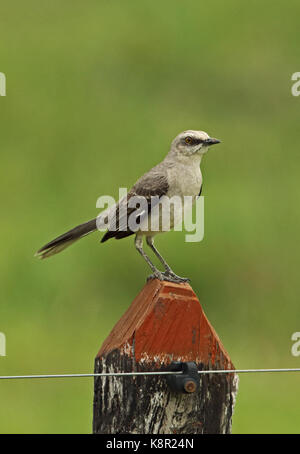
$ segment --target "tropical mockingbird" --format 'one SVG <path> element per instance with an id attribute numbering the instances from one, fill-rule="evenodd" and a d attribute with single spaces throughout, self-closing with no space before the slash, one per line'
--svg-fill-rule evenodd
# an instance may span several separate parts
<path id="1" fill-rule="evenodd" d="M 132 188 L 118 203 L 101 213 L 97 218 L 80 225 L 72 229 L 48 243 L 35 254 L 43 259 L 51 256 L 61 251 L 82 237 L 106 226 L 107 230 L 100 242 L 104 242 L 111 238 L 120 239 L 135 234 L 135 247 L 145 260 L 154 273 L 149 277 L 176 282 L 184 282 L 189 280 L 176 275 L 158 251 L 154 245 L 154 236 L 162 231 L 172 229 L 181 217 L 185 208 L 183 203 L 179 208 L 172 205 L 171 210 L 168 201 L 174 197 L 182 201 L 187 198 L 193 203 L 201 193 L 202 185 L 202 176 L 200 168 L 201 159 L 211 145 L 219 143 L 218 139 L 212 138 L 204 131 L 187 130 L 179 134 L 173 141 L 169 152 L 163 161 L 141 177 Z M 161 272 L 157 269 L 143 249 L 143 239 L 144 235 L 148 245 L 163 265 L 165 271 Z M 169 224 L 166 230 L 162 224 L 162 216 L 167 209 L 169 216 Z M 136 221 L 130 224 L 130 219 Z M 153 223 L 157 227 L 153 229 Z"/>

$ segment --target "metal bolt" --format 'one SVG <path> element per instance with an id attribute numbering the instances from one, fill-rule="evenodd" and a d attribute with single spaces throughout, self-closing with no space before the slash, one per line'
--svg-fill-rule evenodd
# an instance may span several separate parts
<path id="1" fill-rule="evenodd" d="M 197 384 L 192 380 L 189 380 L 184 383 L 184 390 L 188 393 L 193 393 L 195 392 L 197 388 Z"/>

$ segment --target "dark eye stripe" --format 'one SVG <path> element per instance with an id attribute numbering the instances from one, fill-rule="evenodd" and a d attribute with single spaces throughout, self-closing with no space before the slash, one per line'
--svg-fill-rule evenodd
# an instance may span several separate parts
<path id="1" fill-rule="evenodd" d="M 204 142 L 203 139 L 193 139 L 193 143 L 195 144 L 199 144 Z"/>
<path id="2" fill-rule="evenodd" d="M 185 144 L 190 145 L 197 145 L 202 143 L 205 142 L 201 139 L 194 138 L 189 136 L 190 142 L 186 142 L 187 137 L 184 138 L 183 141 Z"/>

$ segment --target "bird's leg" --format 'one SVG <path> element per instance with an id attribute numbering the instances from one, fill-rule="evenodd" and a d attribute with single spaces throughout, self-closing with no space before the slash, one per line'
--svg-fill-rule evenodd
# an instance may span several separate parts
<path id="1" fill-rule="evenodd" d="M 148 237 L 147 236 L 146 241 L 148 245 L 152 250 L 163 265 L 165 269 L 168 274 L 175 274 L 170 267 L 163 257 L 161 255 L 157 249 L 154 245 L 154 242 L 153 237 Z"/>
<path id="2" fill-rule="evenodd" d="M 156 268 L 147 255 L 144 251 L 143 248 L 143 237 L 140 235 L 136 235 L 135 242 L 135 246 L 138 252 L 139 252 L 150 267 L 153 272 L 153 275 L 150 275 L 147 280 L 154 278 L 156 278 L 160 280 L 164 280 L 165 279 L 164 274 Z"/>
<path id="3" fill-rule="evenodd" d="M 174 273 L 168 264 L 162 256 L 154 245 L 154 242 L 153 237 L 147 236 L 146 241 L 148 245 L 152 250 L 163 265 L 166 271 L 163 274 L 166 280 L 168 280 L 174 282 L 188 282 L 189 280 L 188 278 L 184 278 L 179 276 Z"/>

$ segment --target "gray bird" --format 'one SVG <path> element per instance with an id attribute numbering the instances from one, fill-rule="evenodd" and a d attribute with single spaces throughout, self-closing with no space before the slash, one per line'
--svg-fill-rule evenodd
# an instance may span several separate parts
<path id="1" fill-rule="evenodd" d="M 204 131 L 187 130 L 179 134 L 173 141 L 169 152 L 163 161 L 142 176 L 135 184 L 125 197 L 121 198 L 117 204 L 101 213 L 97 218 L 80 225 L 72 229 L 43 246 L 35 255 L 42 259 L 49 257 L 63 250 L 81 238 L 107 225 L 107 230 L 100 242 L 104 242 L 111 238 L 120 239 L 135 234 L 135 247 L 150 267 L 153 273 L 149 278 L 155 278 L 180 283 L 189 280 L 176 275 L 158 251 L 154 244 L 154 236 L 163 231 L 172 229 L 178 220 L 182 219 L 184 203 L 179 209 L 166 203 L 174 197 L 180 200 L 187 198 L 193 203 L 201 193 L 202 187 L 202 176 L 200 168 L 200 164 L 202 157 L 207 151 L 210 146 L 221 142 L 217 139 L 212 138 Z M 165 271 L 161 272 L 157 269 L 143 249 L 143 239 L 145 235 L 146 242 L 163 265 Z M 162 214 L 169 209 L 169 224 L 165 230 L 161 222 Z M 135 221 L 135 228 L 129 223 L 130 218 Z M 152 225 L 159 225 L 155 230 Z M 136 204 L 136 200 L 141 203 Z"/>

